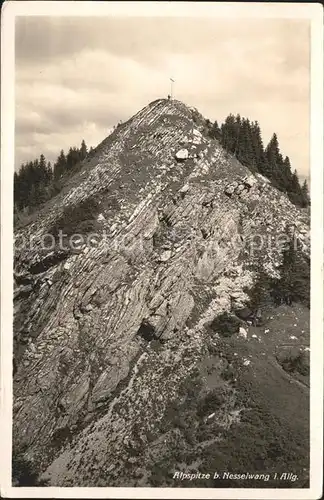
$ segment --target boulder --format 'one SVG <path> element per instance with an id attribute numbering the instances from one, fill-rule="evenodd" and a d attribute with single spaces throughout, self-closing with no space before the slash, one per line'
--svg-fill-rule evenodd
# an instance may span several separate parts
<path id="1" fill-rule="evenodd" d="M 198 130 L 194 129 L 193 132 L 193 144 L 200 144 L 202 141 L 202 135 Z"/>
<path id="2" fill-rule="evenodd" d="M 102 216 L 104 215 L 100 213 L 97 218 L 97 221 L 100 222 L 104 222 L 106 220 L 104 216 Z"/>
<path id="3" fill-rule="evenodd" d="M 232 186 L 234 185 L 229 185 L 225 187 L 224 193 L 229 196 L 232 196 L 234 193 L 235 189 L 236 188 Z"/>
<path id="4" fill-rule="evenodd" d="M 202 203 L 202 206 L 207 207 L 213 207 L 213 203 L 215 196 L 213 194 L 208 194 Z"/>
<path id="5" fill-rule="evenodd" d="M 230 297 L 232 297 L 234 299 L 244 298 L 244 292 L 240 291 L 234 291 L 230 292 Z"/>
<path id="6" fill-rule="evenodd" d="M 245 338 L 247 338 L 247 332 L 243 327 L 239 327 L 239 336 Z"/>
<path id="7" fill-rule="evenodd" d="M 244 190 L 245 189 L 245 185 L 243 184 L 239 184 L 235 189 L 235 193 L 237 194 L 241 194 Z"/>
<path id="8" fill-rule="evenodd" d="M 164 262 L 168 261 L 171 257 L 172 253 L 171 250 L 167 250 L 165 251 L 160 255 L 159 260 L 160 262 Z"/>
<path id="9" fill-rule="evenodd" d="M 189 153 L 187 149 L 180 149 L 175 155 L 177 161 L 184 161 L 189 158 Z"/>
<path id="10" fill-rule="evenodd" d="M 263 182 L 265 186 L 265 184 L 271 184 L 271 181 L 269 179 L 258 173 L 256 173 L 257 178 Z"/>
<path id="11" fill-rule="evenodd" d="M 254 175 L 250 175 L 245 177 L 244 178 L 242 181 L 244 185 L 250 188 L 254 186 L 257 182 L 257 180 L 255 176 Z"/>
<path id="12" fill-rule="evenodd" d="M 184 194 L 188 192 L 189 190 L 189 184 L 186 184 L 178 191 L 182 194 Z"/>

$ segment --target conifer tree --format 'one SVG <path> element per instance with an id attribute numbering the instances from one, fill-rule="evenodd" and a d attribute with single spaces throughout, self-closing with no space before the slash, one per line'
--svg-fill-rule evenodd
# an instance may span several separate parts
<path id="1" fill-rule="evenodd" d="M 265 271 L 264 272 L 262 257 L 260 256 L 257 260 L 255 264 L 256 274 L 253 288 L 249 292 L 250 298 L 249 305 L 251 310 L 254 317 L 261 316 L 261 312 L 271 301 L 271 280 Z"/>
<path id="2" fill-rule="evenodd" d="M 54 165 L 54 179 L 57 180 L 66 172 L 67 166 L 67 162 L 63 149 L 62 149 L 58 158 L 57 159 L 56 163 Z"/>
<path id="3" fill-rule="evenodd" d="M 82 161 L 86 158 L 87 154 L 87 148 L 86 144 L 84 140 L 83 139 L 81 143 L 80 154 L 80 160 Z"/>
<path id="4" fill-rule="evenodd" d="M 256 122 L 252 122 L 251 127 L 251 137 L 255 160 L 256 160 L 256 164 L 259 165 L 262 159 L 264 153 L 264 149 L 263 142 L 262 140 L 260 127 L 257 121 Z"/>
<path id="5" fill-rule="evenodd" d="M 222 138 L 221 143 L 224 148 L 231 153 L 233 153 L 235 149 L 236 137 L 236 131 L 235 118 L 233 114 L 230 114 L 226 119 L 224 124 L 222 124 L 221 128 L 221 132 Z"/>
<path id="6" fill-rule="evenodd" d="M 241 115 L 237 114 L 232 128 L 233 132 L 232 131 L 233 139 L 233 145 L 231 149 L 231 151 L 234 155 L 238 157 L 240 150 L 241 129 Z"/>
<path id="7" fill-rule="evenodd" d="M 253 146 L 251 126 L 250 120 L 243 118 L 241 121 L 240 133 L 238 141 L 238 145 L 239 149 L 238 154 L 236 155 L 240 162 L 245 165 L 253 171 L 257 171 L 257 163 L 255 154 Z"/>
<path id="8" fill-rule="evenodd" d="M 274 133 L 267 146 L 265 150 L 265 154 L 269 167 L 269 174 L 271 179 L 273 180 L 276 187 L 279 187 L 280 181 L 278 183 L 278 175 L 280 167 L 282 163 L 282 158 L 280 153 L 278 139 L 276 133 Z"/>
<path id="9" fill-rule="evenodd" d="M 46 175 L 48 182 L 48 183 L 52 182 L 53 178 L 53 172 L 50 161 L 47 164 L 46 171 Z"/>
<path id="10" fill-rule="evenodd" d="M 301 188 L 302 195 L 303 201 L 303 207 L 306 207 L 310 205 L 310 200 L 308 184 L 307 185 L 307 180 L 305 179 L 303 184 Z"/>
<path id="11" fill-rule="evenodd" d="M 283 301 L 290 305 L 294 302 L 300 302 L 305 303 L 309 308 L 310 302 L 310 264 L 309 259 L 304 256 L 298 247 L 296 247 L 292 239 L 283 253 L 282 263 L 279 269 L 281 277 L 274 282 L 273 288 L 275 297 L 281 301 Z"/>
<path id="12" fill-rule="evenodd" d="M 290 183 L 288 189 L 288 195 L 291 201 L 295 204 L 301 206 L 303 206 L 303 195 L 299 180 L 296 168 L 291 177 Z"/>
<path id="13" fill-rule="evenodd" d="M 282 172 L 282 176 L 283 182 L 282 180 L 283 190 L 289 193 L 292 180 L 292 174 L 291 169 L 290 160 L 288 156 L 286 156 L 284 160 L 281 168 Z"/>
<path id="14" fill-rule="evenodd" d="M 220 128 L 219 128 L 217 120 L 212 124 L 212 126 L 210 122 L 209 129 L 209 133 L 208 131 L 209 136 L 213 139 L 218 139 L 218 141 L 221 137 L 221 135 Z"/>
<path id="15" fill-rule="evenodd" d="M 254 172 L 258 172 L 267 177 L 275 187 L 287 194 L 292 203 L 305 208 L 310 204 L 307 181 L 301 187 L 296 170 L 291 172 L 290 159 L 286 156 L 284 160 L 279 148 L 278 136 L 274 133 L 266 148 L 264 149 L 259 122 L 252 122 L 247 118 L 242 118 L 239 113 L 235 117 L 231 112 L 220 127 L 216 119 L 213 124 L 207 119 L 205 132 L 213 139 L 217 139 L 226 151 L 236 156 L 240 162 Z M 92 146 L 88 149 L 83 138 L 80 148 L 70 147 L 66 156 L 62 149 L 52 169 L 49 161 L 46 165 L 45 155 L 41 154 L 39 159 L 22 164 L 20 170 L 14 174 L 14 186 L 15 206 L 18 211 L 29 206 L 34 206 L 57 194 L 61 189 L 64 183 L 64 175 L 70 175 L 78 169 L 77 165 L 86 158 L 91 158 L 95 152 Z"/>

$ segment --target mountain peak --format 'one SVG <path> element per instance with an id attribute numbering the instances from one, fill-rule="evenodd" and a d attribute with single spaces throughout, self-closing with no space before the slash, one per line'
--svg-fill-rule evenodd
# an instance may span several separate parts
<path id="1" fill-rule="evenodd" d="M 187 453 L 187 435 L 181 422 L 174 427 L 169 422 L 175 400 L 180 406 L 197 370 L 209 386 L 220 384 L 223 392 L 216 401 L 219 406 L 215 436 L 235 420 L 248 402 L 241 403 L 235 388 L 223 372 L 231 370 L 232 360 L 222 358 L 226 345 L 213 352 L 219 344 L 219 316 L 226 323 L 231 315 L 242 354 L 248 352 L 258 334 L 253 334 L 244 345 L 248 327 L 232 317 L 234 312 L 246 308 L 260 265 L 265 274 L 277 279 L 283 251 L 274 244 L 292 226 L 304 254 L 309 252 L 308 228 L 301 211 L 259 174 L 254 174 L 206 133 L 205 120 L 197 111 L 176 100 L 158 98 L 113 131 L 82 164 L 81 170 L 68 180 L 63 190 L 40 210 L 35 220 L 17 231 L 17 241 L 21 236 L 24 244 L 15 250 L 15 308 L 14 453 L 28 462 L 52 486 L 102 486 L 137 485 L 139 469 L 144 466 L 143 485 L 151 484 L 146 471 L 161 457 L 169 457 L 166 443 Z M 207 404 L 193 408 L 188 398 L 189 415 L 203 415 L 194 430 L 198 440 L 199 426 L 205 428 L 215 413 Z M 215 370 L 212 381 L 204 367 L 207 344 L 210 348 L 209 367 Z M 197 384 L 197 402 L 207 396 Z M 245 370 L 250 359 L 245 354 L 240 367 Z M 204 462 L 203 445 L 194 450 Z"/>

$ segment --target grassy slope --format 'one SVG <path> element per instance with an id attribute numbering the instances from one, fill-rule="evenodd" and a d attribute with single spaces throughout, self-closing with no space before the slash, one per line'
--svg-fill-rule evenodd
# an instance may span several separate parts
<path id="1" fill-rule="evenodd" d="M 275 357 L 289 344 L 295 344 L 294 349 L 298 351 L 309 344 L 309 310 L 299 305 L 292 307 L 284 306 L 268 311 L 268 317 L 263 327 L 248 327 L 247 339 L 234 335 L 230 338 L 216 339 L 210 338 L 207 354 L 195 376 L 184 381 L 184 397 L 178 406 L 173 406 L 167 414 L 161 430 L 161 437 L 152 444 L 154 464 L 147 463 L 146 470 L 153 470 L 151 475 L 144 474 L 138 485 L 150 484 L 154 486 L 203 487 L 306 487 L 308 480 L 309 454 L 309 405 L 308 376 L 296 372 L 286 373 Z M 209 473 L 228 471 L 236 474 L 250 472 L 270 474 L 288 472 L 299 475 L 297 481 L 287 480 L 232 480 L 228 479 L 180 481 L 172 478 L 174 471 L 182 470 L 186 473 L 191 470 Z M 214 416 L 209 419 L 205 418 L 215 412 Z M 298 339 L 289 339 L 293 335 Z"/>

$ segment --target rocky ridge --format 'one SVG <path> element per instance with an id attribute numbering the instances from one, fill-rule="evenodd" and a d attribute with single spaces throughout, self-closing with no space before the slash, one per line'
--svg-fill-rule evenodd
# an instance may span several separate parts
<path id="1" fill-rule="evenodd" d="M 308 222 L 305 213 L 294 206 L 261 175 L 254 175 L 204 134 L 204 120 L 195 110 L 178 101 L 161 99 L 150 104 L 121 126 L 95 149 L 93 156 L 69 182 L 63 191 L 40 211 L 35 221 L 17 231 L 16 240 L 26 242 L 17 249 L 15 257 L 15 307 L 14 450 L 31 463 L 52 486 L 89 486 L 118 485 L 127 478 L 130 486 L 138 483 L 129 472 L 138 468 L 138 450 L 150 450 L 149 435 L 158 430 L 168 403 L 179 398 L 179 387 L 199 363 L 208 335 L 206 327 L 220 312 L 244 306 L 255 277 L 254 267 L 261 257 L 264 269 L 275 276 L 282 256 L 275 242 L 289 230 L 293 231 L 305 253 L 309 253 Z M 84 242 L 76 249 L 59 247 L 53 227 L 62 225 L 67 209 L 71 212 L 91 200 L 91 227 L 96 244 Z M 42 249 L 41 239 L 47 234 L 54 235 L 55 249 Z M 88 233 L 73 225 L 69 234 Z M 32 237 L 33 245 L 26 244 Z"/>

